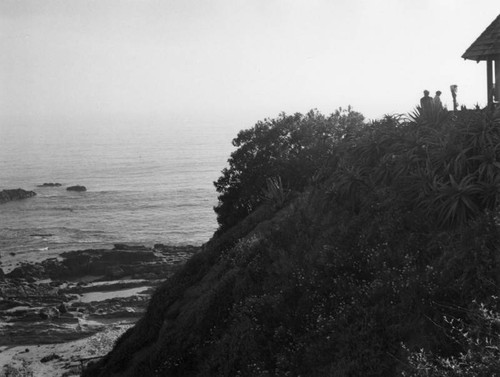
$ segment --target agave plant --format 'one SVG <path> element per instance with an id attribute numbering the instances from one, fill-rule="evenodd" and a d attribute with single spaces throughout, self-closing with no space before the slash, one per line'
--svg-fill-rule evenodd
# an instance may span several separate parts
<path id="1" fill-rule="evenodd" d="M 477 195 L 482 192 L 481 186 L 476 183 L 476 177 L 473 175 L 464 176 L 460 181 L 456 181 L 451 174 L 448 181 L 438 181 L 433 193 L 428 199 L 428 206 L 429 214 L 437 216 L 437 221 L 440 226 L 457 226 L 463 224 L 468 220 L 474 217 L 481 211 L 477 201 Z"/>
<path id="2" fill-rule="evenodd" d="M 481 154 L 470 157 L 469 160 L 471 162 L 477 162 L 478 165 L 477 168 L 478 179 L 482 181 L 489 182 L 493 181 L 499 175 L 500 171 L 500 161 L 497 159 L 500 154 L 500 144 L 489 147 L 484 148 Z"/>
<path id="3" fill-rule="evenodd" d="M 281 208 L 284 204 L 288 196 L 288 192 L 284 189 L 280 175 L 276 177 L 270 177 L 266 179 L 266 188 L 263 189 L 263 197 L 265 201 L 273 203 L 277 208 Z"/>
<path id="4" fill-rule="evenodd" d="M 481 149 L 487 145 L 497 145 L 500 141 L 500 118 L 488 111 L 474 110 L 463 112 L 457 119 L 456 125 L 464 135 L 464 137 L 468 144 L 475 148 Z"/>
<path id="5" fill-rule="evenodd" d="M 414 109 L 414 111 L 408 115 L 409 120 L 413 123 L 421 127 L 429 127 L 438 128 L 445 123 L 451 118 L 453 113 L 448 111 L 447 109 L 437 109 L 433 107 L 426 109 L 424 109 L 419 106 Z"/>
<path id="6" fill-rule="evenodd" d="M 372 127 L 371 133 L 358 141 L 350 159 L 350 164 L 344 164 L 337 172 L 337 178 L 334 185 L 337 191 L 345 197 L 352 197 L 364 184 L 368 186 L 387 187 L 391 186 L 408 207 L 421 210 L 440 227 L 460 226 L 483 211 L 495 209 L 500 191 L 500 122 L 482 111 L 473 110 L 454 113 L 445 111 L 424 113 L 419 108 L 406 119 L 385 119 Z"/>

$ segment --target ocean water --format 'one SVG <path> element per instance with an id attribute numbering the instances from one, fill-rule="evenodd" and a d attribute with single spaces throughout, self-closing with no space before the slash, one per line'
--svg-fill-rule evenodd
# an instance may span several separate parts
<path id="1" fill-rule="evenodd" d="M 19 188 L 36 191 L 36 197 L 0 205 L 0 261 L 6 262 L 15 254 L 17 259 L 38 260 L 57 255 L 62 251 L 104 247 L 111 247 L 113 243 L 125 243 L 151 246 L 156 243 L 179 245 L 189 244 L 200 245 L 208 240 L 217 228 L 216 218 L 213 208 L 217 203 L 217 195 L 213 183 L 220 175 L 233 148 L 230 141 L 237 135 L 237 128 L 210 124 L 171 124 L 149 125 L 128 123 L 112 125 L 101 124 L 55 125 L 12 127 L 0 125 L 0 190 Z M 65 187 L 76 184 L 86 186 L 87 192 L 68 192 Z M 46 182 L 59 182 L 63 187 L 36 187 Z"/>

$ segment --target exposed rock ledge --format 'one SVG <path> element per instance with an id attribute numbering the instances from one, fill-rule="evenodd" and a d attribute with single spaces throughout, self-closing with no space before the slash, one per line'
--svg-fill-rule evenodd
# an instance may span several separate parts
<path id="1" fill-rule="evenodd" d="M 0 268 L 0 347 L 65 342 L 85 337 L 101 331 L 111 323 L 132 323 L 142 316 L 153 290 L 191 256 L 199 251 L 200 247 L 188 246 L 173 246 L 157 245 L 153 248 L 120 244 L 116 244 L 113 249 L 85 250 L 65 252 L 58 258 L 51 258 L 38 263 L 25 263 L 5 275 Z"/>
<path id="2" fill-rule="evenodd" d="M 85 186 L 77 185 L 73 186 L 71 186 L 66 188 L 66 190 L 71 191 L 83 192 L 87 190 Z"/>
<path id="3" fill-rule="evenodd" d="M 40 185 L 37 185 L 37 187 L 58 187 L 62 186 L 61 183 L 44 183 Z"/>
<path id="4" fill-rule="evenodd" d="M 63 252 L 59 258 L 50 258 L 38 263 L 24 263 L 4 276 L 15 279 L 25 279 L 31 282 L 40 279 L 51 279 L 55 280 L 68 279 L 76 279 L 86 276 L 100 277 L 104 280 L 117 279 L 125 277 L 131 277 L 135 279 L 164 278 L 170 274 L 177 263 L 187 260 L 190 256 L 198 251 L 200 247 L 188 246 L 175 246 L 157 245 L 152 249 L 142 246 L 133 246 L 122 244 L 115 244 L 113 249 L 94 249 Z"/>
<path id="5" fill-rule="evenodd" d="M 19 188 L 17 189 L 9 189 L 0 191 L 0 204 L 15 200 L 19 200 L 24 199 L 35 196 L 37 194 L 36 193 L 32 191 L 27 191 Z"/>

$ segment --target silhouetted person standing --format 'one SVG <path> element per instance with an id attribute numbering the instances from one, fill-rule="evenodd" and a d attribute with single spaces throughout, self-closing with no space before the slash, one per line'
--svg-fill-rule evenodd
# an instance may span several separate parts
<path id="1" fill-rule="evenodd" d="M 442 93 L 441 91 L 436 91 L 436 94 L 433 100 L 434 109 L 437 111 L 439 111 L 443 109 L 443 106 L 441 101 L 440 96 Z"/>
<path id="2" fill-rule="evenodd" d="M 424 90 L 424 98 L 423 96 L 420 100 L 420 105 L 423 111 L 426 112 L 431 110 L 433 105 L 433 101 L 432 97 L 429 96 L 429 92 L 428 90 Z"/>

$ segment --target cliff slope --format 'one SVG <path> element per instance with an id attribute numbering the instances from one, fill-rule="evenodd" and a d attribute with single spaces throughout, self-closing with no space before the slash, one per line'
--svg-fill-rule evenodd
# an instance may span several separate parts
<path id="1" fill-rule="evenodd" d="M 410 122 L 389 118 L 365 129 L 357 136 L 336 145 L 337 158 L 331 158 L 313 176 L 308 187 L 282 200 L 264 202 L 237 224 L 218 234 L 176 274 L 162 285 L 153 296 L 145 316 L 119 339 L 112 352 L 84 372 L 84 376 L 386 376 L 397 375 L 406 368 L 407 349 L 425 348 L 448 356 L 464 351 L 446 334 L 444 316 L 467 318 L 468 308 L 474 300 L 488 302 L 499 293 L 499 231 L 496 219 L 497 192 L 490 191 L 490 179 L 497 180 L 500 156 L 496 149 L 490 154 L 488 138 L 499 140 L 498 122 L 481 113 L 464 114 L 463 119 L 441 114 L 427 118 L 421 116 Z"/>

